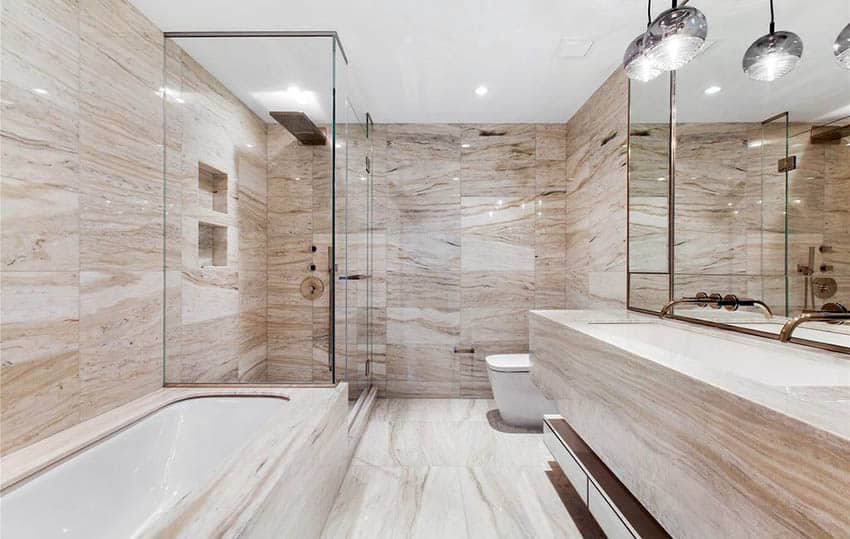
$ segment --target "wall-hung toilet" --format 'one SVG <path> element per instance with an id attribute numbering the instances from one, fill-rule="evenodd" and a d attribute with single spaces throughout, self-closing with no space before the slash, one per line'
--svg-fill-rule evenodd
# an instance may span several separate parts
<path id="1" fill-rule="evenodd" d="M 503 354 L 486 356 L 488 375 L 500 414 L 505 423 L 514 426 L 532 428 L 538 428 L 542 426 L 543 415 L 555 413 L 555 409 L 552 403 L 546 399 L 532 381 L 530 373 L 530 359 L 529 354 Z"/>

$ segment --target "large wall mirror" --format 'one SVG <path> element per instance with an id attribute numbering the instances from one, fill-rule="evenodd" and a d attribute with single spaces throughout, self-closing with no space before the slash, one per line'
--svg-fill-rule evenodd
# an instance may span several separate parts
<path id="1" fill-rule="evenodd" d="M 648 82 L 631 84 L 629 105 L 630 113 L 629 136 L 628 230 L 629 304 L 637 310 L 656 311 L 669 300 L 670 291 L 669 208 L 670 178 L 670 152 L 671 130 L 670 118 L 671 74 L 666 74 Z"/>
<path id="2" fill-rule="evenodd" d="M 805 43 L 802 61 L 791 73 L 770 83 L 752 80 L 741 70 L 742 55 L 751 42 L 768 31 L 768 1 L 719 1 L 692 3 L 705 13 L 710 25 L 707 44 L 693 61 L 674 73 L 669 112 L 675 120 L 671 130 L 672 172 L 671 198 L 664 201 L 672 211 L 669 234 L 670 287 L 648 298 L 645 277 L 635 277 L 653 257 L 630 258 L 630 308 L 658 311 L 664 291 L 674 298 L 705 292 L 762 300 L 771 309 L 773 317 L 758 308 L 742 307 L 735 311 L 679 305 L 676 316 L 776 336 L 787 318 L 840 305 L 850 308 L 850 71 L 836 63 L 832 48 L 836 36 L 850 20 L 850 4 L 845 0 L 789 0 L 776 3 L 777 30 L 795 31 Z M 647 151 L 646 129 L 639 129 L 647 120 L 663 117 L 653 106 L 665 101 L 658 79 L 649 83 L 631 82 L 630 204 L 648 183 L 641 171 L 657 167 L 657 154 Z M 796 339 L 850 349 L 850 326 L 812 322 L 794 332 Z M 631 207 L 629 247 L 632 252 L 650 249 L 645 228 L 650 210 L 637 212 Z M 661 206 L 653 202 L 652 213 Z M 642 201 L 635 208 L 648 208 Z"/>

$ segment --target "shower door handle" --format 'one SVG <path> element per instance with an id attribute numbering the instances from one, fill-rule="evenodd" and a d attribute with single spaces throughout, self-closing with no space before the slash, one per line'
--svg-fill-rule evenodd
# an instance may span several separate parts
<path id="1" fill-rule="evenodd" d="M 370 276 L 365 274 L 354 274 L 350 275 L 343 275 L 339 277 L 339 280 L 344 281 L 361 280 L 365 280 L 370 278 Z"/>
<path id="2" fill-rule="evenodd" d="M 332 381 L 336 383 L 334 368 L 335 344 L 335 289 L 334 280 L 336 267 L 334 259 L 333 245 L 327 246 L 328 259 L 329 289 L 328 322 L 328 368 L 332 375 Z"/>

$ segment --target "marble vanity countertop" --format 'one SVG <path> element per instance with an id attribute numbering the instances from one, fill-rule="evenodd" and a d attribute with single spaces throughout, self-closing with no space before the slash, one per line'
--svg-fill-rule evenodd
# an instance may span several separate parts
<path id="1" fill-rule="evenodd" d="M 274 386 L 198 386 L 194 387 L 165 387 L 76 425 L 0 458 L 0 491 L 73 455 L 119 431 L 156 411 L 176 402 L 192 398 L 208 396 L 261 396 L 284 397 L 290 401 L 284 410 L 287 416 L 296 419 L 312 416 L 321 416 L 324 411 L 321 402 L 328 407 L 338 392 L 345 390 L 344 386 L 316 388 Z"/>
<path id="2" fill-rule="evenodd" d="M 700 381 L 850 441 L 850 356 L 761 338 L 674 320 L 661 320 L 657 317 L 624 310 L 550 310 L 531 312 L 531 316 L 537 316 L 592 337 Z M 659 329 L 640 332 L 636 328 L 629 332 L 628 324 L 652 325 Z M 683 331 L 689 332 L 693 338 L 683 338 Z M 669 335 L 665 335 L 663 327 L 671 328 Z M 638 333 L 650 334 L 651 339 Z"/>

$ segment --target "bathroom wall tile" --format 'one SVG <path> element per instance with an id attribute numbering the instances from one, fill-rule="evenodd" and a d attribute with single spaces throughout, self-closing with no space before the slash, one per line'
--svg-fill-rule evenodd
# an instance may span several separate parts
<path id="1" fill-rule="evenodd" d="M 183 338 L 182 325 L 182 286 L 183 276 L 181 271 L 167 270 L 164 275 L 165 283 L 165 293 L 164 356 L 164 382 L 171 383 L 181 380 L 182 374 L 182 344 Z"/>
<path id="2" fill-rule="evenodd" d="M 238 188 L 238 221 L 239 241 L 238 266 L 240 271 L 265 272 L 267 265 L 267 196 L 266 167 L 265 160 L 259 161 L 251 156 L 245 156 L 239 155 L 237 159 Z"/>
<path id="3" fill-rule="evenodd" d="M 242 346 L 240 328 L 241 317 L 236 315 L 205 319 L 201 322 L 193 323 L 184 322 L 182 329 L 181 358 L 181 383 L 216 383 L 237 382 L 240 378 L 240 362 L 247 373 L 253 365 L 250 357 L 240 358 L 240 351 Z"/>
<path id="4" fill-rule="evenodd" d="M 594 301 L 601 300 L 607 305 L 622 307 L 625 303 L 626 143 L 628 115 L 626 98 L 628 91 L 627 80 L 622 70 L 617 70 L 594 94 L 566 124 L 566 263 L 565 267 L 567 308 L 597 307 Z"/>
<path id="5" fill-rule="evenodd" d="M 387 343 L 401 344 L 410 343 L 456 344 L 460 334 L 460 312 L 456 310 L 450 310 L 435 308 L 401 307 L 387 307 Z"/>
<path id="6" fill-rule="evenodd" d="M 536 164 L 536 185 L 534 234 L 535 256 L 535 296 L 534 307 L 538 309 L 551 308 L 560 308 L 565 304 L 566 283 L 563 269 L 566 263 L 566 166 L 564 160 L 545 160 L 537 159 Z"/>
<path id="7" fill-rule="evenodd" d="M 459 371 L 452 345 L 429 344 L 388 344 L 386 352 L 387 356 L 387 379 L 394 381 L 448 382 L 457 383 Z"/>
<path id="8" fill-rule="evenodd" d="M 266 371 L 266 359 L 268 354 L 267 337 L 267 310 L 268 280 L 266 272 L 251 272 L 239 271 L 239 300 L 238 333 L 239 346 L 238 357 L 238 377 L 240 381 L 265 381 Z"/>
<path id="9" fill-rule="evenodd" d="M 396 380 L 388 379 L 386 382 L 386 393 L 394 398 L 456 398 L 460 396 L 460 383 L 448 381 L 430 382 L 403 380 Z"/>
<path id="10" fill-rule="evenodd" d="M 506 272 L 490 271 L 474 272 L 463 272 L 462 278 L 461 343 L 472 343 L 527 340 L 527 312 L 534 307 L 534 272 Z"/>
<path id="11" fill-rule="evenodd" d="M 565 125 L 508 124 L 447 126 L 413 125 L 387 125 L 387 212 L 388 224 L 386 269 L 387 337 L 389 344 L 403 344 L 402 338 L 424 339 L 428 334 L 442 340 L 448 335 L 441 323 L 447 314 L 459 320 L 444 343 L 478 347 L 482 343 L 514 345 L 527 337 L 526 311 L 536 306 L 556 308 L 565 306 L 566 206 Z M 461 387 L 429 380 L 419 391 L 429 395 L 460 391 L 466 396 L 490 395 L 482 357 L 465 361 L 458 355 L 464 370 Z M 399 390 L 409 397 L 418 390 L 409 384 L 393 383 L 391 374 L 413 360 L 397 351 L 387 356 L 387 395 Z"/>
<path id="12" fill-rule="evenodd" d="M 534 199 L 515 198 L 469 197 L 462 198 L 462 249 L 461 266 L 462 271 L 533 271 L 535 250 L 532 239 L 534 238 Z"/>
<path id="13" fill-rule="evenodd" d="M 460 127 L 437 124 L 402 125 L 387 126 L 386 176 L 388 193 L 387 222 L 390 232 L 394 233 L 456 230 L 460 227 L 458 205 L 460 193 Z"/>
<path id="14" fill-rule="evenodd" d="M 80 32 L 83 43 L 90 45 L 101 51 L 117 65 L 126 66 L 127 73 L 146 83 L 156 82 L 156 86 L 151 86 L 151 90 L 157 90 L 161 87 L 159 83 L 162 75 L 162 32 L 136 8 L 128 2 L 117 0 L 79 0 Z"/>
<path id="15" fill-rule="evenodd" d="M 460 273 L 461 257 L 460 232 L 444 232 L 431 234 L 411 233 L 389 236 L 387 246 L 387 305 L 391 307 L 431 307 L 449 309 L 458 309 L 460 305 Z"/>
<path id="16" fill-rule="evenodd" d="M 463 196 L 517 197 L 530 196 L 534 190 L 535 174 L 534 170 L 535 148 L 535 126 L 529 124 L 465 125 L 462 135 L 461 174 Z"/>
<path id="17" fill-rule="evenodd" d="M 3 129 L 1 149 L 3 165 L 3 198 L 0 202 L 0 240 L 3 271 L 69 271 L 78 268 L 79 223 L 77 218 L 79 177 L 78 135 L 78 26 L 71 3 L 58 2 L 43 5 L 23 1 L 3 6 L 0 86 L 3 95 L 2 104 Z"/>
<path id="18" fill-rule="evenodd" d="M 79 421 L 79 275 L 75 272 L 4 272 L 0 284 L 2 288 L 2 374 L 0 378 L 0 390 L 3 396 L 0 414 L 3 432 L 2 453 L 7 452 L 50 435 Z"/>
<path id="19" fill-rule="evenodd" d="M 556 160 L 563 161 L 566 156 L 566 125 L 562 123 L 556 123 L 554 124 L 538 124 L 535 126 L 536 132 L 535 158 L 539 160 Z"/>
<path id="20" fill-rule="evenodd" d="M 81 40 L 80 142 L 80 262 L 83 270 L 151 270 L 162 266 L 162 215 L 163 211 L 162 158 L 162 103 L 155 90 L 161 86 L 162 54 L 154 64 L 160 72 L 149 79 L 144 79 L 104 51 L 103 37 L 94 31 L 104 29 L 83 27 Z M 131 54 L 131 48 L 145 44 L 128 42 L 118 55 Z M 146 38 L 136 36 L 141 43 Z M 142 58 L 137 64 L 147 64 Z"/>
<path id="21" fill-rule="evenodd" d="M 3 271 L 47 270 L 51 271 L 76 270 L 79 265 L 78 251 L 79 239 L 79 196 L 74 185 L 69 187 L 32 182 L 26 179 L 18 179 L 3 176 L 0 181 L 3 196 L 0 202 L 0 221 L 2 240 Z"/>
<path id="22" fill-rule="evenodd" d="M 81 419 L 86 419 L 161 387 L 162 379 L 163 276 L 161 271 L 144 272 L 81 272 L 80 277 L 80 351 Z"/>

